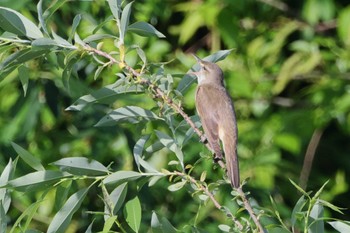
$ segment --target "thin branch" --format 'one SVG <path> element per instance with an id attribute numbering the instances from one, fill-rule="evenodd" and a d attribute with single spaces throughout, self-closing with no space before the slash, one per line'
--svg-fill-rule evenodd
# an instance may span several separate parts
<path id="1" fill-rule="evenodd" d="M 324 130 L 320 129 L 315 129 L 311 138 L 308 146 L 306 151 L 304 161 L 299 180 L 299 185 L 302 189 L 306 190 L 307 184 L 312 167 L 313 162 L 316 151 L 322 135 Z"/>
<path id="2" fill-rule="evenodd" d="M 191 176 L 187 174 L 177 171 L 173 172 L 177 175 L 182 177 L 188 180 L 193 184 L 195 185 L 209 197 L 213 203 L 216 208 L 221 211 L 223 210 L 223 208 L 215 198 L 208 188 L 208 187 L 200 183 L 195 179 Z M 242 232 L 243 229 L 243 225 L 231 214 L 233 213 L 226 213 L 229 218 L 231 218 L 234 223 Z"/>
<path id="3" fill-rule="evenodd" d="M 242 186 L 241 186 L 236 189 L 236 190 L 238 193 L 243 202 L 245 208 L 248 212 L 251 217 L 258 228 L 259 229 L 259 233 L 263 233 L 265 232 L 264 229 L 261 224 L 258 218 L 254 212 L 254 211 L 249 202 L 246 195 L 245 194 L 242 188 Z"/>

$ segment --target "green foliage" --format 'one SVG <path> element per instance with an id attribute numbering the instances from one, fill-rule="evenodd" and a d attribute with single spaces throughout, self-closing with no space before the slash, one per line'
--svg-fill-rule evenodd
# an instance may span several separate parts
<path id="1" fill-rule="evenodd" d="M 258 232 L 259 228 L 252 218 L 255 214 L 267 232 L 350 232 L 349 214 L 335 205 L 349 206 L 349 198 L 337 199 L 349 191 L 347 176 L 350 166 L 346 158 L 350 128 L 349 69 L 349 6 L 341 7 L 342 2 L 327 0 L 308 0 L 293 9 L 281 2 L 275 6 L 268 1 L 191 1 L 174 3 L 170 1 L 124 2 L 119 0 L 97 1 L 39 1 L 36 5 L 27 1 L 28 8 L 23 7 L 26 1 L 5 1 L 0 4 L 0 151 L 0 232 Z M 243 187 L 251 192 L 243 194 L 231 190 L 223 171 L 213 164 L 210 152 L 204 148 L 197 134 L 200 122 L 194 111 L 194 78 L 186 73 L 198 70 L 192 58 L 179 51 L 189 47 L 189 51 L 207 45 L 213 52 L 203 60 L 218 62 L 225 72 L 226 86 L 233 96 L 239 125 L 239 153 L 242 178 L 251 178 Z M 316 156 L 309 185 L 318 191 L 314 194 L 292 181 L 298 178 L 305 155 L 307 160 L 310 153 Z M 315 132 L 322 132 L 321 142 L 315 142 Z M 254 207 L 249 215 L 246 203 Z M 311 147 L 319 147 L 317 153 L 312 151 Z M 170 62 L 159 62 L 174 59 Z"/>

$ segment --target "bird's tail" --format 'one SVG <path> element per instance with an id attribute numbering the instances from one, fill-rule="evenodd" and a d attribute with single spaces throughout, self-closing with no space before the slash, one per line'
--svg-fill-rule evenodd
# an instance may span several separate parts
<path id="1" fill-rule="evenodd" d="M 236 144 L 237 146 L 236 138 L 234 138 L 230 140 L 224 140 L 223 146 L 224 148 L 226 162 L 227 174 L 231 182 L 232 187 L 237 188 L 240 186 L 239 166 L 237 154 L 237 149 Z"/>

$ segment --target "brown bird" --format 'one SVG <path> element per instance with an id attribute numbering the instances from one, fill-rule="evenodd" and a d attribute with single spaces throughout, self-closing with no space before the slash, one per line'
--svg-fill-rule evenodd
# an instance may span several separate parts
<path id="1" fill-rule="evenodd" d="M 232 187 L 238 188 L 240 184 L 239 169 L 237 154 L 237 126 L 234 107 L 231 98 L 224 86 L 223 80 L 224 82 L 223 72 L 217 64 L 201 60 L 201 59 L 194 55 L 197 61 L 201 67 L 199 71 L 194 73 L 197 77 L 198 81 L 198 85 L 196 93 L 196 108 L 202 123 L 203 128 L 207 139 L 215 155 L 215 160 L 222 160 L 223 157 L 220 142 L 222 142 L 223 150 L 225 155 L 227 174 L 231 182 Z"/>

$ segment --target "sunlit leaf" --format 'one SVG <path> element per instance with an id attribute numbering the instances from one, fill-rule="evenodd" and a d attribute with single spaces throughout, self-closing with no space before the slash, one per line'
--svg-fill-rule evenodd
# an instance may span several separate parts
<path id="1" fill-rule="evenodd" d="M 120 40 L 123 41 L 124 41 L 124 38 L 127 31 L 127 28 L 129 24 L 129 20 L 131 11 L 131 7 L 133 3 L 134 2 L 129 2 L 124 8 L 122 12 L 122 14 L 120 24 Z"/>
<path id="2" fill-rule="evenodd" d="M 81 14 L 79 14 L 74 17 L 71 31 L 70 35 L 68 39 L 69 42 L 71 42 L 76 32 L 76 30 L 82 18 Z"/>
<path id="3" fill-rule="evenodd" d="M 111 11 L 115 19 L 119 19 L 120 15 L 119 17 L 121 10 L 121 2 L 123 1 L 119 0 L 108 0 L 108 3 Z"/>
<path id="4" fill-rule="evenodd" d="M 91 176 L 106 175 L 107 172 L 108 174 L 108 169 L 98 161 L 90 159 L 83 157 L 71 157 L 69 158 L 63 158 L 51 164 L 53 164 L 60 167 L 61 169 L 62 170 L 74 175 L 82 175 Z"/>
<path id="5" fill-rule="evenodd" d="M 0 188 L 0 202 L 4 211 L 5 215 L 9 209 L 11 203 L 11 199 L 10 190 L 9 190 L 5 188 Z M 12 160 L 10 159 L 8 163 L 3 170 L 0 177 L 0 186 L 3 186 L 12 178 L 13 170 L 14 169 Z"/>
<path id="6" fill-rule="evenodd" d="M 125 86 L 123 85 L 119 86 L 115 86 L 113 83 L 112 85 L 108 85 L 98 90 L 91 92 L 91 94 L 85 95 L 81 97 L 65 110 L 70 111 L 80 111 L 86 107 L 87 106 L 94 103 L 109 103 L 114 101 L 120 94 L 131 93 L 140 93 L 143 91 L 143 87 L 138 85 L 131 85 Z"/>
<path id="7" fill-rule="evenodd" d="M 139 200 L 137 196 L 136 197 L 126 203 L 125 208 L 125 217 L 128 224 L 135 232 L 139 232 L 140 225 L 141 221 L 141 205 Z"/>
<path id="8" fill-rule="evenodd" d="M 26 150 L 17 144 L 13 142 L 11 144 L 14 149 L 23 160 L 30 166 L 34 169 L 38 171 L 44 171 L 45 169 L 41 163 L 41 161 Z"/>
<path id="9" fill-rule="evenodd" d="M 163 34 L 156 29 L 150 24 L 145 22 L 136 22 L 128 26 L 128 31 L 138 34 L 138 35 L 147 37 L 152 36 L 156 36 L 160 38 L 165 38 L 164 34 Z"/>
<path id="10" fill-rule="evenodd" d="M 28 87 L 29 75 L 29 72 L 30 74 L 29 70 L 25 65 L 20 65 L 22 66 L 19 66 L 18 70 L 19 76 L 22 86 L 24 94 L 25 97 L 26 95 Z"/>
<path id="11" fill-rule="evenodd" d="M 176 183 L 169 186 L 168 189 L 169 191 L 174 192 L 179 190 L 182 189 L 187 182 L 186 180 L 181 180 L 181 181 Z"/>
<path id="12" fill-rule="evenodd" d="M 47 232 L 50 233 L 64 233 L 68 227 L 71 221 L 72 216 L 79 208 L 85 197 L 88 192 L 89 188 L 83 188 L 69 197 L 69 198 L 61 209 L 56 213 L 49 226 Z"/>
<path id="13" fill-rule="evenodd" d="M 350 232 L 350 222 L 348 221 L 331 221 L 333 222 L 328 222 L 328 224 L 329 224 L 336 230 L 341 233 Z"/>
<path id="14" fill-rule="evenodd" d="M 143 135 L 136 143 L 133 150 L 134 159 L 139 171 L 140 171 L 140 166 L 139 159 L 142 158 L 142 154 L 144 149 L 144 146 L 148 139 L 149 139 L 150 135 Z"/>
<path id="15" fill-rule="evenodd" d="M 129 181 L 135 180 L 143 176 L 143 174 L 137 172 L 131 171 L 118 171 L 114 173 L 113 173 L 105 178 L 103 181 L 104 184 L 110 184 L 119 183 L 119 184 L 124 182 Z"/>
<path id="16" fill-rule="evenodd" d="M 156 131 L 158 130 L 155 131 L 158 138 L 163 145 L 173 152 L 174 152 L 182 166 L 183 168 L 183 153 L 181 149 L 177 144 L 175 140 L 168 135 L 160 131 Z"/>
<path id="17" fill-rule="evenodd" d="M 143 121 L 163 120 L 159 117 L 156 114 L 149 110 L 147 110 L 137 106 L 127 106 L 125 107 L 119 108 L 115 110 L 114 110 L 101 119 L 95 126 L 111 126 L 116 125 L 116 124 L 125 122 L 136 123 Z"/>
<path id="18" fill-rule="evenodd" d="M 6 215 L 2 201 L 0 201 L 0 232 L 6 232 L 7 228 L 7 224 Z"/>
<path id="19" fill-rule="evenodd" d="M 322 205 L 317 202 L 316 202 L 312 208 L 310 213 L 310 217 L 314 220 L 310 223 L 309 232 L 312 233 L 320 233 L 324 232 L 324 226 L 323 215 L 324 209 Z"/>
<path id="20" fill-rule="evenodd" d="M 43 35 L 39 28 L 32 22 L 20 13 L 14 10 L 8 8 L 2 7 L 0 7 L 0 27 L 6 31 L 13 33 L 20 36 L 24 36 L 35 39 L 43 37 Z"/>
<path id="21" fill-rule="evenodd" d="M 109 216 L 111 217 L 107 217 L 107 219 L 104 224 L 102 233 L 109 233 L 110 231 L 110 230 L 114 224 L 118 216 Z"/>
<path id="22" fill-rule="evenodd" d="M 154 232 L 165 233 L 163 232 L 170 233 L 175 233 L 179 231 L 169 222 L 169 220 L 162 216 L 160 216 L 153 211 L 152 213 L 151 222 L 152 231 Z"/>
<path id="23" fill-rule="evenodd" d="M 113 205 L 114 205 L 113 212 L 114 215 L 116 215 L 118 211 L 119 211 L 121 207 L 124 203 L 126 197 L 127 191 L 127 183 L 124 183 L 120 185 L 111 192 L 110 197 L 111 200 Z"/>
<path id="24" fill-rule="evenodd" d="M 55 183 L 64 178 L 70 177 L 72 175 L 58 171 L 44 170 L 46 171 L 39 171 L 27 174 L 18 178 L 9 181 L 6 186 L 13 188 L 18 191 L 24 192 L 24 191 L 28 192 L 31 191 L 42 190 L 47 188 L 51 186 Z"/>
<path id="25" fill-rule="evenodd" d="M 37 5 L 38 18 L 40 23 L 40 25 L 43 30 L 48 37 L 49 34 L 46 26 L 45 19 L 44 21 L 42 7 L 43 0 L 40 0 Z"/>

